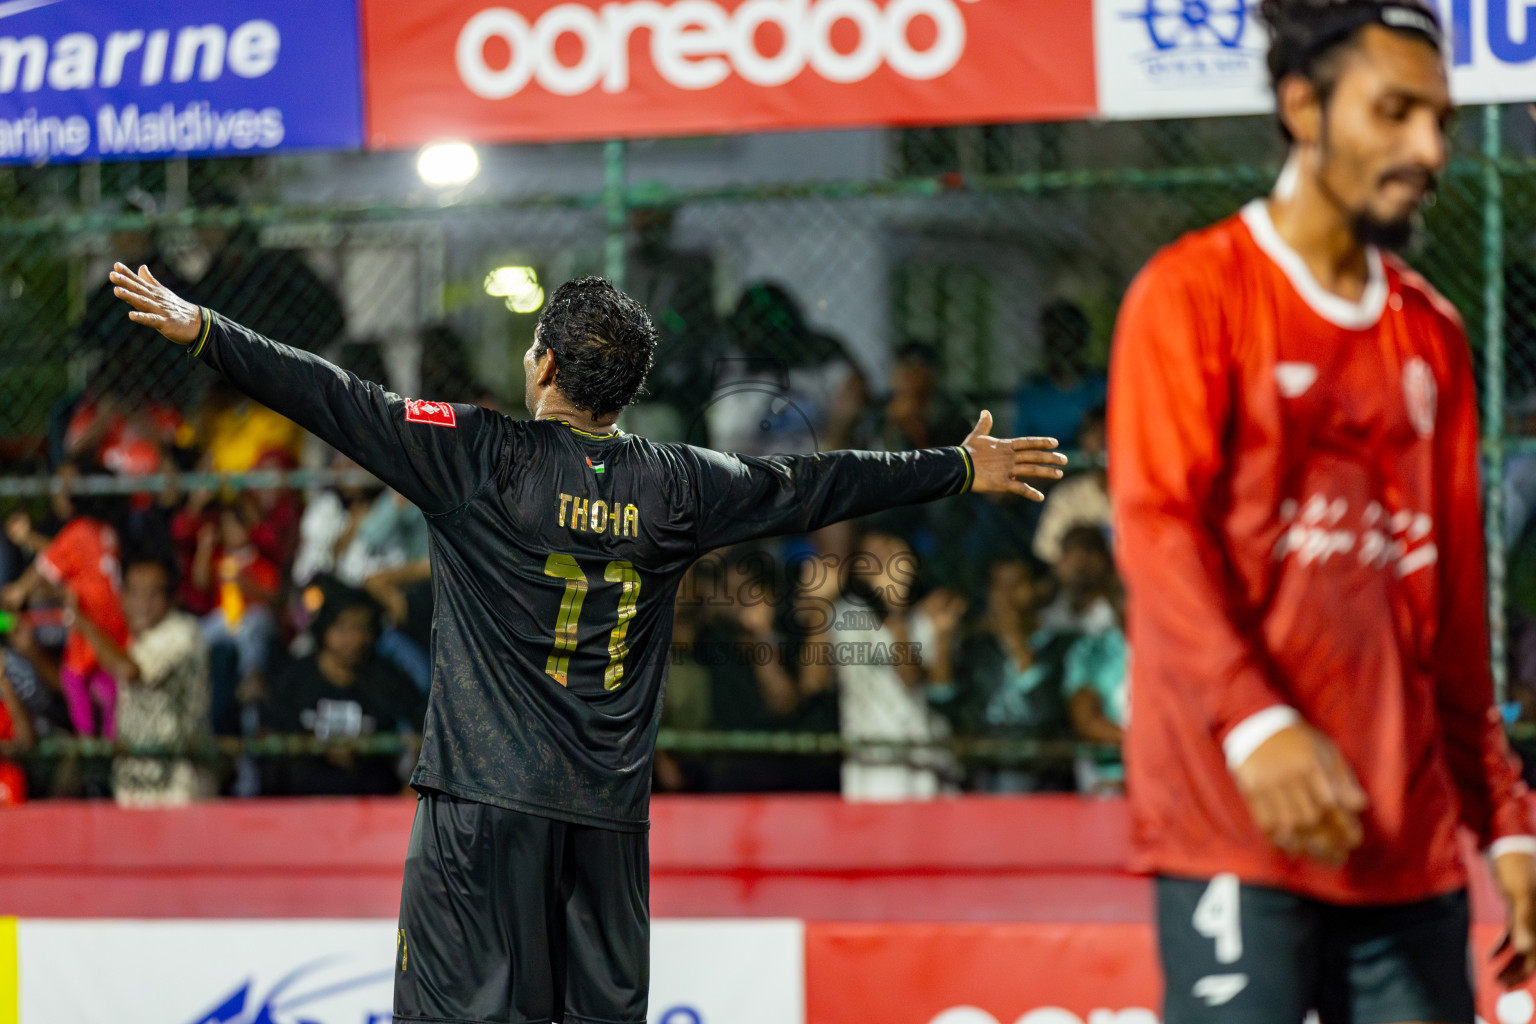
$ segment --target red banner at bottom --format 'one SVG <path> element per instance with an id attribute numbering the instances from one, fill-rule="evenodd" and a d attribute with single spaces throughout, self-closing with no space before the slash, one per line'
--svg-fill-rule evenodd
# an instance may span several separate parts
<path id="1" fill-rule="evenodd" d="M 1161 999 L 1154 931 L 1147 924 L 996 924 L 958 925 L 806 924 L 807 1024 L 1095 1024 L 1157 1024 Z M 1477 972 L 1479 1015 L 1487 1024 L 1534 1024 L 1536 1003 L 1529 992 L 1503 993 L 1494 979 L 1489 957 L 1501 934 L 1496 927 L 1475 926 L 1472 950 Z"/>

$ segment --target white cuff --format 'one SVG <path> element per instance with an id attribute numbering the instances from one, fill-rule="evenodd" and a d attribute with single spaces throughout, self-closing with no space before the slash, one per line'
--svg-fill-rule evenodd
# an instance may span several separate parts
<path id="1" fill-rule="evenodd" d="M 1509 835 L 1493 841 L 1488 848 L 1487 854 L 1490 859 L 1496 859 L 1504 854 L 1511 853 L 1521 853 L 1536 856 L 1536 836 L 1530 835 Z"/>
<path id="2" fill-rule="evenodd" d="M 1278 732 L 1302 721 L 1298 712 L 1290 706 L 1276 704 L 1252 714 L 1230 730 L 1223 743 L 1223 748 L 1229 770 L 1235 771 L 1251 756 L 1256 749 Z"/>

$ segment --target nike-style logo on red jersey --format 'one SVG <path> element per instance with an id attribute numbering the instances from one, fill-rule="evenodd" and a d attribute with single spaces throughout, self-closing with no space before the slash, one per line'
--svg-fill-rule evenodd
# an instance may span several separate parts
<path id="1" fill-rule="evenodd" d="M 406 421 L 456 428 L 456 416 L 450 403 L 411 399 L 406 399 Z"/>

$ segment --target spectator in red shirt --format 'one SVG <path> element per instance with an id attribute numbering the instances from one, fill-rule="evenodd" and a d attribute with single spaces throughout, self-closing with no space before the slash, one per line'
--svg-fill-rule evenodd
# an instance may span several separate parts
<path id="1" fill-rule="evenodd" d="M 120 645 L 128 642 L 128 628 L 119 603 L 120 576 L 117 533 L 109 523 L 90 514 L 72 519 L 37 557 L 20 579 L 8 586 L 0 597 L 8 608 L 20 609 L 44 580 L 68 593 L 76 614 L 89 618 L 96 627 Z M 59 680 L 75 730 L 82 736 L 115 737 L 116 681 L 102 668 L 92 647 L 79 630 L 71 628 L 67 636 Z"/>

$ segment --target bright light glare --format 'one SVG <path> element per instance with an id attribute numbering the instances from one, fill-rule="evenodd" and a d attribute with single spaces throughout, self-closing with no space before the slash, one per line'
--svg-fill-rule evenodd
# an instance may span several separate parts
<path id="1" fill-rule="evenodd" d="M 493 270 L 485 277 L 484 288 L 487 295 L 498 297 L 520 296 L 538 288 L 538 279 L 534 268 L 523 266 L 504 266 Z"/>
<path id="2" fill-rule="evenodd" d="M 534 268 L 523 266 L 504 266 L 492 270 L 484 279 L 484 290 L 488 295 L 504 298 L 507 308 L 515 313 L 526 314 L 538 311 L 544 303 L 546 295 L 544 289 L 540 285 Z"/>
<path id="3" fill-rule="evenodd" d="M 474 148 L 467 143 L 440 143 L 426 146 L 419 154 L 417 165 L 418 174 L 425 184 L 437 187 L 465 184 L 475 177 L 479 170 L 479 158 Z"/>
<path id="4" fill-rule="evenodd" d="M 537 287 L 531 292 L 517 296 L 507 297 L 506 302 L 508 308 L 514 312 L 522 314 L 530 314 L 538 311 L 545 302 L 545 292 L 541 287 Z"/>

